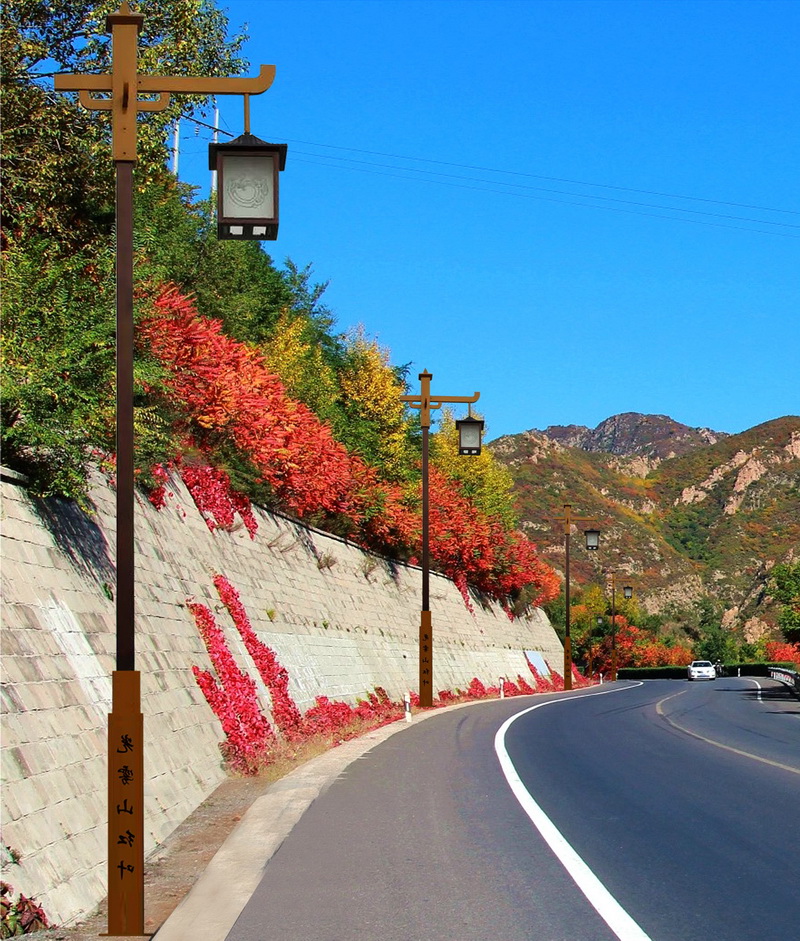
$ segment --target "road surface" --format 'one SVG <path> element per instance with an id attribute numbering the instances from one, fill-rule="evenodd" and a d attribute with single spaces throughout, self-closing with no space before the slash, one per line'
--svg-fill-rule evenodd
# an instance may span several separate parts
<path id="1" fill-rule="evenodd" d="M 750 941 L 769 933 L 788 938 L 781 919 L 796 927 L 797 849 L 800 844 L 800 703 L 774 681 L 733 678 L 700 684 L 677 681 L 612 684 L 570 694 L 505 699 L 446 712 L 383 742 L 349 767 L 310 807 L 266 867 L 261 883 L 228 935 L 228 941 L 596 941 L 646 939 L 653 941 Z M 588 896 L 528 815 L 525 800 L 550 822 L 562 843 L 607 896 L 605 903 Z M 509 767 L 518 780 L 513 790 L 508 779 Z"/>

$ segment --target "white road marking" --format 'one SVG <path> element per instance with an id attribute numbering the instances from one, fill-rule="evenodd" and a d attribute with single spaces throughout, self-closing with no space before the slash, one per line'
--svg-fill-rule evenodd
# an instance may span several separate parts
<path id="1" fill-rule="evenodd" d="M 566 840 L 529 793 L 518 775 L 505 747 L 505 735 L 512 723 L 525 714 L 553 703 L 563 703 L 582 696 L 549 700 L 523 710 L 505 721 L 495 735 L 495 750 L 509 786 L 525 812 L 578 887 L 620 941 L 652 941 L 649 937 L 613 897 Z M 600 695 L 621 691 L 617 688 L 583 695 Z M 636 687 L 623 687 L 629 689 Z"/>

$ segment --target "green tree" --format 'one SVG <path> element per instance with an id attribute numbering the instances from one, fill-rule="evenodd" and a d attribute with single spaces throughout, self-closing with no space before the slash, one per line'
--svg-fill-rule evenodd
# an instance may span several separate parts
<path id="1" fill-rule="evenodd" d="M 713 626 L 703 630 L 700 639 L 695 647 L 697 658 L 714 661 L 719 660 L 723 663 L 730 663 L 739 659 L 739 645 L 734 637 L 720 626 Z"/>
<path id="2" fill-rule="evenodd" d="M 778 622 L 788 642 L 793 643 L 800 642 L 800 561 L 778 564 L 772 570 L 770 577 L 770 586 L 774 599 L 781 604 L 778 616 Z"/>
<path id="3" fill-rule="evenodd" d="M 90 248 L 65 258 L 51 240 L 33 239 L 24 248 L 10 241 L 3 253 L 3 330 L 0 342 L 3 364 L 0 405 L 5 463 L 30 476 L 33 491 L 41 495 L 59 494 L 82 500 L 85 493 L 87 464 L 94 449 L 115 450 L 115 372 L 114 261 L 112 247 L 97 240 Z M 158 393 L 162 376 L 147 356 L 138 355 L 134 366 L 137 391 L 134 417 L 138 465 L 146 467 L 175 455 L 170 427 L 170 406 Z"/>
<path id="4" fill-rule="evenodd" d="M 110 247 L 91 256 L 88 252 L 61 259 L 52 244 L 39 239 L 22 249 L 13 242 L 3 254 L 4 316 L 2 342 L 2 415 L 5 462 L 30 476 L 35 491 L 43 495 L 56 492 L 80 498 L 84 489 L 85 466 L 91 446 L 113 445 L 114 357 L 114 327 L 107 310 L 113 306 L 113 259 Z"/>
<path id="5" fill-rule="evenodd" d="M 110 111 L 84 111 L 74 94 L 54 93 L 52 76 L 60 72 L 109 72 L 110 48 L 104 18 L 118 8 L 118 0 L 6 0 L 2 7 L 0 44 L 3 93 L 2 151 L 4 156 L 4 179 L 2 210 L 3 231 L 25 237 L 38 233 L 57 235 L 67 247 L 86 244 L 96 233 L 109 230 L 113 217 L 113 166 L 110 153 Z M 228 17 L 208 0 L 149 0 L 139 44 L 139 71 L 175 75 L 233 75 L 242 72 L 248 64 L 239 55 L 244 36 L 228 37 Z M 181 114 L 204 113 L 209 96 L 175 95 L 165 111 L 145 113 L 138 119 L 140 175 L 147 180 L 162 173 L 166 150 L 166 130 Z"/>

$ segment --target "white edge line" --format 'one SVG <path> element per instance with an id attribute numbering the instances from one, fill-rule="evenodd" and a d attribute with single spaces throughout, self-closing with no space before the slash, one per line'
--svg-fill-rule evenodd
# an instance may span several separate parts
<path id="1" fill-rule="evenodd" d="M 552 699 L 525 709 L 506 720 L 495 735 L 495 750 L 505 777 L 514 795 L 540 834 L 582 892 L 620 941 L 652 941 L 649 937 L 613 897 L 566 840 L 524 786 L 505 748 L 505 734 L 512 723 L 525 714 L 551 704 L 589 696 L 621 691 L 617 688 L 566 698 Z M 622 687 L 628 689 L 637 687 Z"/>

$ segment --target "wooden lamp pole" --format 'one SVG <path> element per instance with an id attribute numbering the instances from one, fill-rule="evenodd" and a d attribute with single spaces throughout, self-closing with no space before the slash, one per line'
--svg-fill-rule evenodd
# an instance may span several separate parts
<path id="1" fill-rule="evenodd" d="M 589 517 L 577 517 L 572 515 L 571 504 L 564 504 L 564 516 L 553 518 L 555 522 L 560 522 L 564 523 L 565 547 L 565 620 L 564 660 L 564 690 L 572 690 L 572 659 L 571 636 L 570 583 L 570 544 L 571 528 L 574 523 L 596 524 L 596 519 Z M 590 542 L 589 533 L 599 536 L 599 530 L 587 530 L 586 549 L 597 549 L 597 539 Z"/>
<path id="2" fill-rule="evenodd" d="M 439 396 L 431 397 L 430 384 L 433 375 L 426 371 L 418 375 L 421 383 L 421 392 L 419 396 L 404 395 L 399 398 L 412 408 L 419 409 L 422 434 L 422 598 L 419 640 L 419 684 L 420 706 L 429 708 L 433 703 L 433 647 L 432 626 L 429 595 L 429 571 L 430 567 L 429 552 L 429 432 L 431 421 L 430 411 L 441 407 L 445 403 L 456 403 L 471 404 L 477 401 L 481 394 L 477 392 L 471 397 Z"/>
<path id="3" fill-rule="evenodd" d="M 144 935 L 144 745 L 139 672 L 135 668 L 134 552 L 133 263 L 133 172 L 137 157 L 137 114 L 141 111 L 158 111 L 167 108 L 171 94 L 259 94 L 270 88 L 276 67 L 262 65 L 256 78 L 197 78 L 139 74 L 137 62 L 138 40 L 145 16 L 131 11 L 127 0 L 117 12 L 107 17 L 106 26 L 112 37 L 112 68 L 110 74 L 56 74 L 55 90 L 79 92 L 80 105 L 89 110 L 112 111 L 113 155 L 116 173 L 116 248 L 117 384 L 116 415 L 117 438 L 116 637 L 116 668 L 112 677 L 112 707 L 108 729 L 108 934 L 121 936 Z M 140 99 L 139 94 L 158 95 L 155 99 Z"/>

